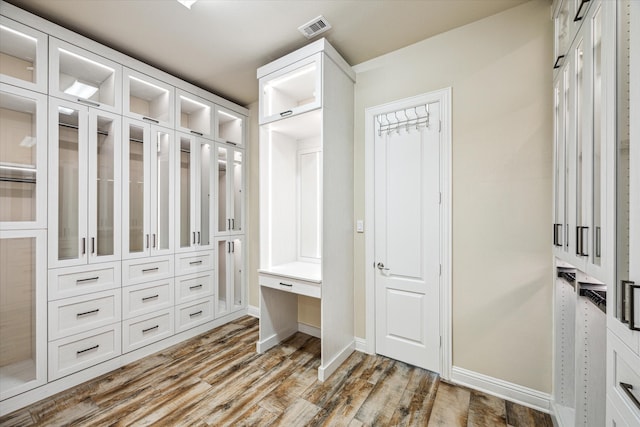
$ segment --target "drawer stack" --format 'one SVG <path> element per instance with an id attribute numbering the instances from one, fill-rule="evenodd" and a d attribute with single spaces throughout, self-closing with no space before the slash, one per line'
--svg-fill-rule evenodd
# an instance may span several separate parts
<path id="1" fill-rule="evenodd" d="M 115 357 L 121 354 L 121 278 L 120 263 L 106 263 L 94 270 L 89 270 L 84 266 L 49 270 L 48 315 L 48 376 L 49 382 Z"/>
<path id="2" fill-rule="evenodd" d="M 175 255 L 176 268 L 175 307 L 175 332 L 181 332 L 213 320 L 214 316 L 214 250 Z"/>

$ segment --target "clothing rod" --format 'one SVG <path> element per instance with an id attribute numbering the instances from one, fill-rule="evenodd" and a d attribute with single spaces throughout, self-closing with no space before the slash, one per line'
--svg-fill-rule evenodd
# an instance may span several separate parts
<path id="1" fill-rule="evenodd" d="M 76 130 L 80 128 L 76 125 L 69 124 L 60 122 L 59 125 L 60 126 L 68 128 L 76 129 Z M 98 134 L 106 136 L 110 135 L 109 134 L 108 132 L 100 130 L 98 130 L 97 133 Z"/>
<path id="2" fill-rule="evenodd" d="M 144 141 L 139 139 L 131 138 L 129 138 L 129 141 L 132 142 L 140 143 L 144 143 Z"/>
<path id="3" fill-rule="evenodd" d="M 36 179 L 30 178 L 20 178 L 4 177 L 0 177 L 0 181 L 4 182 L 25 183 L 36 184 Z"/>

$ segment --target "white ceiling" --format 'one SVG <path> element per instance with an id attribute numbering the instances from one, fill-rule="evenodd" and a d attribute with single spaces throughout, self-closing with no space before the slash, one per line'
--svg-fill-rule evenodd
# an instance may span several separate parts
<path id="1" fill-rule="evenodd" d="M 174 0 L 8 0 L 13 4 L 184 79 L 244 106 L 256 101 L 259 96 L 255 69 L 309 42 L 296 28 L 319 15 L 325 16 L 333 28 L 323 34 L 351 65 L 357 64 L 432 36 L 516 6 L 529 0 L 235 0 L 200 0 L 189 10 Z"/>

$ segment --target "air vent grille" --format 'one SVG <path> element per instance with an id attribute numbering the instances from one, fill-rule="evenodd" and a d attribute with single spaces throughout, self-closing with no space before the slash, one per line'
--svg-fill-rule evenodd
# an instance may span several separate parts
<path id="1" fill-rule="evenodd" d="M 301 33 L 308 39 L 310 39 L 330 29 L 332 27 L 323 16 L 319 16 L 315 18 L 299 27 L 298 28 Z"/>

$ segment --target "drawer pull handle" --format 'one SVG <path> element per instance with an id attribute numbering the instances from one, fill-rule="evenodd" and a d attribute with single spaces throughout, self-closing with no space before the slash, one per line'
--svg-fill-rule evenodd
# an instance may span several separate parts
<path id="1" fill-rule="evenodd" d="M 203 261 L 201 260 L 197 261 L 193 261 L 188 264 L 192 265 L 201 265 Z"/>
<path id="2" fill-rule="evenodd" d="M 76 354 L 79 355 L 85 353 L 89 351 L 94 350 L 99 348 L 99 345 L 95 345 L 95 346 L 90 347 L 86 349 L 77 351 Z"/>
<path id="3" fill-rule="evenodd" d="M 281 282 L 279 284 L 282 286 L 293 287 L 293 284 L 289 284 Z"/>
<path id="4" fill-rule="evenodd" d="M 158 120 L 143 116 L 142 119 L 146 121 L 153 122 L 151 123 L 159 124 L 160 122 Z"/>
<path id="5" fill-rule="evenodd" d="M 143 269 L 142 272 L 143 273 L 158 271 L 159 271 L 159 267 L 154 267 L 156 268 Z"/>
<path id="6" fill-rule="evenodd" d="M 99 103 L 93 102 L 83 98 L 77 98 L 77 102 L 96 107 L 100 107 L 101 104 Z"/>
<path id="7" fill-rule="evenodd" d="M 627 395 L 638 409 L 640 409 L 640 402 L 636 397 L 631 391 L 632 389 L 633 391 L 633 385 L 621 382 L 620 381 L 620 386 Z"/>
<path id="8" fill-rule="evenodd" d="M 204 312 L 202 310 L 189 314 L 190 317 L 195 317 L 200 315 Z"/>
<path id="9" fill-rule="evenodd" d="M 553 67 L 554 69 L 558 69 L 559 68 L 563 65 L 564 61 L 565 55 L 559 55 L 556 60 Z"/>
<path id="10" fill-rule="evenodd" d="M 578 8 L 578 9 L 574 18 L 574 22 L 576 22 L 582 20 L 584 16 L 582 15 L 583 9 L 583 8 L 587 2 L 588 3 L 590 0 L 582 0 Z"/>
<path id="11" fill-rule="evenodd" d="M 190 133 L 194 134 L 198 136 L 201 136 L 201 138 L 204 134 L 203 133 L 192 130 L 190 130 Z"/>
<path id="12" fill-rule="evenodd" d="M 189 289 L 192 290 L 199 289 L 203 287 L 203 285 L 201 284 L 197 284 L 199 285 L 190 286 Z"/>
<path id="13" fill-rule="evenodd" d="M 78 318 L 86 316 L 91 314 L 95 314 L 99 312 L 101 310 L 99 309 L 95 309 L 90 311 L 79 313 L 77 315 Z"/>
<path id="14" fill-rule="evenodd" d="M 281 117 L 285 117 L 291 115 L 293 113 L 292 110 L 286 110 L 288 111 L 281 112 L 280 115 Z"/>
<path id="15" fill-rule="evenodd" d="M 159 325 L 155 325 L 155 326 L 145 329 L 142 330 L 142 332 L 143 334 L 159 328 Z"/>
<path id="16" fill-rule="evenodd" d="M 143 297 L 142 300 L 144 302 L 146 302 L 150 300 L 156 299 L 160 296 L 157 294 L 155 295 L 150 296 L 146 297 Z"/>
<path id="17" fill-rule="evenodd" d="M 76 283 L 79 284 L 96 281 L 99 280 L 99 277 L 90 277 L 92 278 L 78 279 L 77 278 Z"/>

